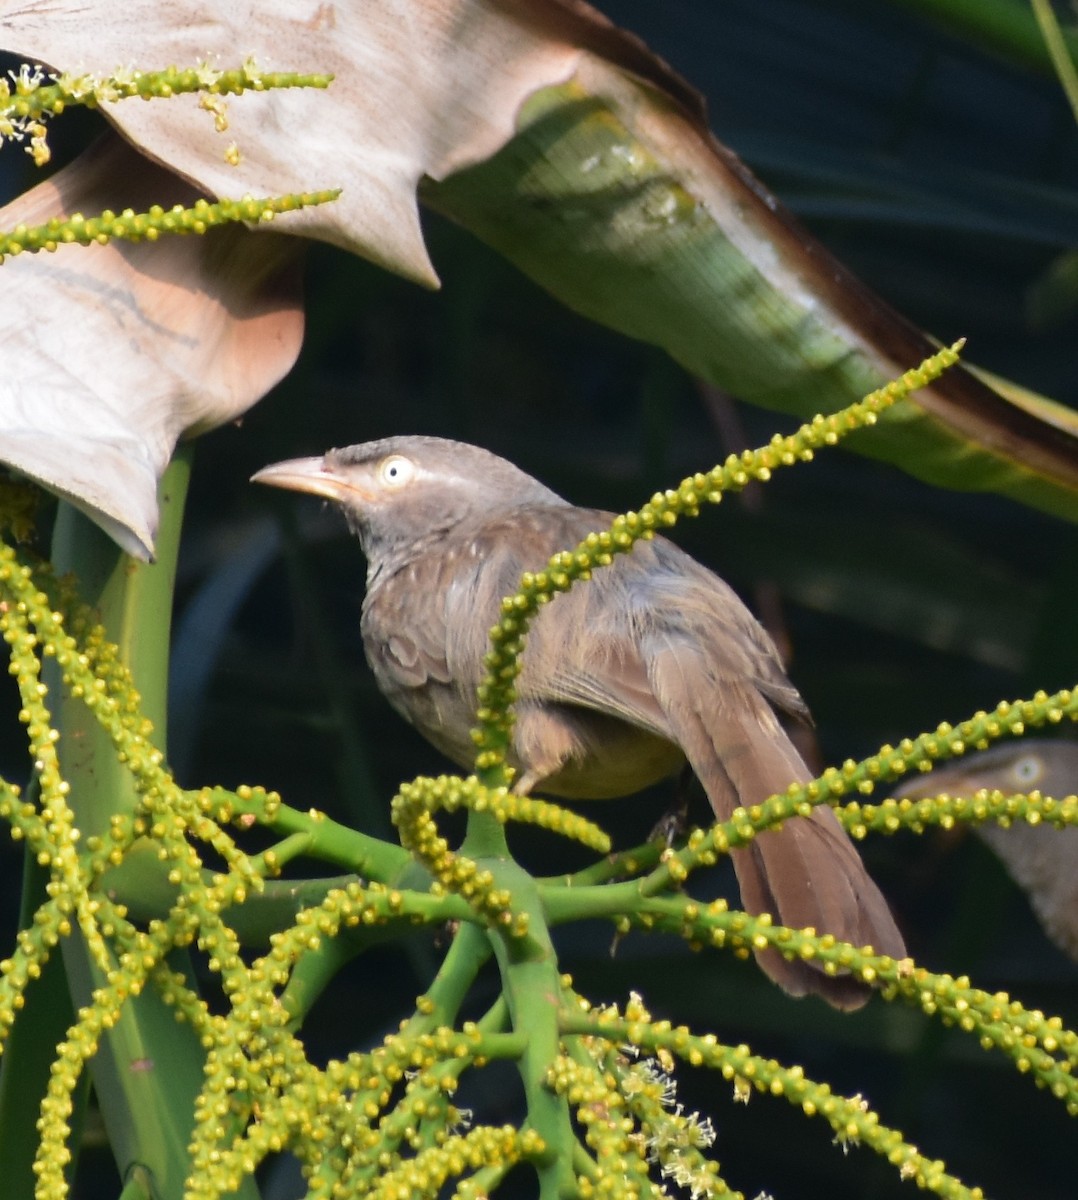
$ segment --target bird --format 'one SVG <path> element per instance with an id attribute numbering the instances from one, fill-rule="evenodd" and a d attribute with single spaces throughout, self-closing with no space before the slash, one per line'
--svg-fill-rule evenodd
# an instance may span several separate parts
<path id="1" fill-rule="evenodd" d="M 1016 819 L 1006 827 L 992 821 L 974 826 L 976 833 L 993 850 L 1028 897 L 1033 910 L 1045 932 L 1066 955 L 1078 962 L 1078 826 L 1059 827 Z M 1078 741 L 1029 737 L 1002 743 L 933 768 L 932 772 L 905 782 L 892 793 L 898 798 L 920 799 L 944 793 L 958 797 L 972 797 L 979 789 L 998 790 L 1008 795 L 1025 794 L 1035 790 L 1059 800 L 1078 793 Z"/>
<path id="2" fill-rule="evenodd" d="M 729 585 L 666 537 L 646 539 L 540 609 L 527 636 L 518 679 L 509 759 L 517 794 L 539 792 L 572 801 L 625 797 L 691 766 L 719 820 L 813 778 L 775 712 L 807 717 L 807 707 L 786 675 L 774 643 Z M 614 514 L 575 506 L 504 458 L 475 445 L 429 436 L 405 434 L 268 465 L 251 478 L 258 483 L 312 494 L 336 504 L 359 541 L 368 566 L 360 623 L 365 655 L 380 690 L 394 709 L 450 759 L 467 770 L 474 765 L 477 689 L 484 676 L 489 631 L 499 618 L 501 598 L 515 593 L 524 572 L 543 570 L 551 557 L 610 525 Z M 818 807 L 756 837 L 731 855 L 746 910 L 901 959 L 907 951 L 890 909 L 831 808 Z M 766 948 L 756 953 L 761 968 L 790 995 L 816 994 L 838 1009 L 858 1009 L 871 993 L 859 979 Z"/>

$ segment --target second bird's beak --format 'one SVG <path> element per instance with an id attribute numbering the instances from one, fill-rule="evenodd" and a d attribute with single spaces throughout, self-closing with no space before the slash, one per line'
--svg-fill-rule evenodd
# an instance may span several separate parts
<path id="1" fill-rule="evenodd" d="M 339 503 L 345 501 L 353 494 L 362 492 L 326 464 L 324 456 L 316 456 L 289 460 L 267 466 L 252 475 L 251 481 L 271 486 L 313 494 Z"/>

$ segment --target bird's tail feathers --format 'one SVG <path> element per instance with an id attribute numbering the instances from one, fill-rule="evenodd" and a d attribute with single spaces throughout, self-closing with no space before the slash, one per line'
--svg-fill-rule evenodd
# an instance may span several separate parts
<path id="1" fill-rule="evenodd" d="M 667 645 L 654 652 L 648 663 L 653 688 L 677 740 L 707 793 L 718 820 L 727 820 L 737 806 L 750 807 L 786 790 L 791 782 L 804 782 L 812 777 L 764 698 L 752 686 L 735 681 L 706 679 L 708 667 L 691 648 Z M 780 924 L 795 928 L 811 927 L 858 946 L 871 945 L 877 953 L 903 958 L 905 946 L 887 904 L 831 809 L 815 808 L 810 816 L 792 818 L 779 830 L 767 830 L 732 855 L 745 909 L 754 914 L 770 912 Z M 817 993 L 838 1008 L 858 1008 L 870 995 L 866 986 L 845 975 L 830 975 L 806 960 L 788 960 L 770 948 L 756 954 L 763 970 L 791 994 Z"/>

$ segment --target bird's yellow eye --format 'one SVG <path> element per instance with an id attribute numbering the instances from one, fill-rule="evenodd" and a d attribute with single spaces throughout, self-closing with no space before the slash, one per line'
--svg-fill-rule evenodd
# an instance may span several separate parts
<path id="1" fill-rule="evenodd" d="M 1035 755 L 1030 754 L 1022 757 L 1015 762 L 1012 771 L 1013 780 L 1023 791 L 1040 781 L 1043 772 L 1043 766 L 1039 758 Z"/>
<path id="2" fill-rule="evenodd" d="M 391 455 L 382 462 L 379 469 L 379 478 L 384 485 L 391 488 L 398 488 L 407 484 L 415 476 L 415 466 L 411 459 L 401 455 Z"/>

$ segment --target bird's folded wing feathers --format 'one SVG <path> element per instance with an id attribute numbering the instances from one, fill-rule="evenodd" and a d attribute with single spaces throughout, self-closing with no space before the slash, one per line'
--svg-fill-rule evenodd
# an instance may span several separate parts
<path id="1" fill-rule="evenodd" d="M 521 694 L 590 708 L 670 738 L 668 715 L 658 701 L 642 649 L 649 639 L 668 635 L 691 643 L 712 678 L 743 680 L 777 706 L 798 716 L 807 716 L 804 702 L 786 677 L 771 640 L 736 595 L 725 583 L 664 538 L 656 538 L 594 573 L 591 580 L 554 599 L 535 621 L 525 655 L 526 670 L 520 684 Z M 547 643 L 560 647 L 560 653 L 545 649 Z"/>

